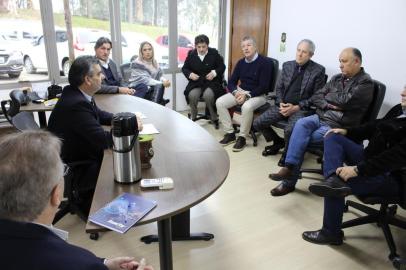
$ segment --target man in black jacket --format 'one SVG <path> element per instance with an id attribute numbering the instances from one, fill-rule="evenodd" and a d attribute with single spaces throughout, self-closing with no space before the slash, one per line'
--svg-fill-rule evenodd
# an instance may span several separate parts
<path id="1" fill-rule="evenodd" d="M 317 145 L 322 146 L 324 134 L 331 128 L 354 126 L 360 124 L 363 117 L 372 102 L 374 87 L 371 77 L 366 73 L 362 67 L 362 56 L 360 51 L 355 48 L 346 48 L 340 54 L 339 60 L 342 73 L 334 76 L 323 88 L 319 90 L 311 97 L 310 102 L 316 106 L 316 114 L 298 120 L 294 126 L 293 131 L 289 140 L 289 144 L 285 160 L 285 166 L 277 173 L 270 174 L 269 177 L 276 181 L 283 181 L 278 186 L 271 190 L 271 196 L 282 196 L 294 191 L 297 180 L 299 175 L 299 171 L 308 145 Z"/>
<path id="2" fill-rule="evenodd" d="M 218 117 L 215 108 L 215 102 L 217 98 L 225 93 L 222 83 L 225 67 L 223 58 L 216 49 L 208 47 L 209 43 L 209 38 L 205 35 L 199 35 L 195 37 L 195 45 L 196 49 L 189 51 L 188 55 L 182 68 L 182 72 L 189 81 L 184 93 L 191 109 L 191 119 L 195 121 L 197 114 L 197 105 L 200 97 L 202 96 L 210 113 L 211 122 L 218 123 Z"/>
<path id="3" fill-rule="evenodd" d="M 91 202 L 93 195 L 105 149 L 109 148 L 112 144 L 110 132 L 104 130 L 102 125 L 110 125 L 113 114 L 100 110 L 94 102 L 93 95 L 101 88 L 101 82 L 104 78 L 97 58 L 90 56 L 82 56 L 75 59 L 70 69 L 68 79 L 70 84 L 64 88 L 61 96 L 54 108 L 49 119 L 48 129 L 63 140 L 62 151 L 62 158 L 66 163 L 85 160 L 92 161 L 92 165 L 89 166 L 83 179 L 87 180 L 80 183 L 80 189 L 86 191 L 81 196 L 83 199 L 83 209 L 86 213 L 90 208 Z M 139 128 L 142 128 L 141 123 Z"/>
<path id="4" fill-rule="evenodd" d="M 256 131 L 261 131 L 267 142 L 273 142 L 272 145 L 266 146 L 262 154 L 263 156 L 276 155 L 280 149 L 284 148 L 288 143 L 293 127 L 297 120 L 313 113 L 311 109 L 309 100 L 314 93 L 325 85 L 325 68 L 319 64 L 311 60 L 315 50 L 315 45 L 311 40 L 305 39 L 298 42 L 296 53 L 296 59 L 292 61 L 284 62 L 281 73 L 275 90 L 276 94 L 276 99 L 275 104 L 262 114 L 256 118 L 253 124 Z M 279 137 L 270 125 L 285 119 L 288 123 L 284 131 L 284 139 Z M 280 161 L 283 162 L 284 158 L 283 156 Z"/>
<path id="5" fill-rule="evenodd" d="M 399 191 L 399 186 L 397 181 L 406 165 L 406 119 L 404 111 L 406 107 L 406 86 L 402 93 L 402 103 L 392 108 L 385 118 L 368 123 L 361 126 L 345 129 L 331 129 L 326 135 L 324 143 L 324 164 L 323 168 L 326 181 L 309 185 L 309 189 L 312 193 L 324 197 L 324 209 L 323 226 L 321 230 L 304 232 L 303 236 L 304 240 L 318 244 L 329 244 L 340 245 L 343 240 L 343 233 L 341 227 L 345 203 L 344 197 L 349 194 L 364 195 L 396 196 Z M 368 146 L 364 149 L 362 140 L 369 140 Z"/>

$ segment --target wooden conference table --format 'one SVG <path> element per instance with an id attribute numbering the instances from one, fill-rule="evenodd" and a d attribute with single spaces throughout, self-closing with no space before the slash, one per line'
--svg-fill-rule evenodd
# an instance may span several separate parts
<path id="1" fill-rule="evenodd" d="M 142 178 L 152 178 L 170 176 L 174 181 L 174 190 L 141 190 L 138 183 L 127 185 L 114 182 L 112 154 L 111 150 L 106 149 L 96 188 L 90 213 L 93 213 L 125 191 L 157 201 L 157 206 L 136 225 L 140 225 L 157 221 L 160 259 L 160 270 L 172 270 L 172 238 L 180 240 L 187 240 L 194 237 L 190 232 L 190 218 L 189 214 L 190 208 L 207 198 L 219 188 L 228 175 L 230 163 L 228 155 L 221 145 L 205 130 L 184 116 L 163 106 L 141 99 L 125 95 L 95 95 L 96 104 L 102 109 L 113 113 L 124 112 L 133 112 L 140 111 L 148 117 L 142 123 L 152 123 L 161 133 L 154 135 L 153 143 L 154 155 L 151 161 L 152 167 L 148 169 L 142 169 Z M 105 229 L 89 222 L 86 226 L 86 232 L 91 233 L 105 231 Z M 197 235 L 197 239 L 210 240 L 214 235 L 209 234 Z M 143 242 L 150 242 L 154 239 L 147 235 Z"/>
<path id="2" fill-rule="evenodd" d="M 46 114 L 47 111 L 52 111 L 53 107 L 54 106 L 45 106 L 44 103 L 40 103 L 38 104 L 31 102 L 28 104 L 20 107 L 20 111 L 35 112 L 37 112 L 40 125 L 41 128 L 45 128 L 47 127 Z"/>

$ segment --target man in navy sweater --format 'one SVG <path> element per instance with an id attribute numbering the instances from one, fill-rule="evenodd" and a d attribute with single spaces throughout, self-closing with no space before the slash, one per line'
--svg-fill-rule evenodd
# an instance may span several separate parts
<path id="1" fill-rule="evenodd" d="M 238 152 L 243 150 L 246 144 L 246 137 L 249 133 L 252 123 L 254 110 L 258 108 L 266 103 L 265 95 L 269 90 L 270 83 L 273 65 L 267 58 L 258 54 L 255 40 L 251 37 L 247 36 L 242 39 L 241 46 L 244 57 L 238 61 L 227 86 L 230 92 L 220 97 L 216 102 L 217 111 L 219 115 L 219 119 L 223 126 L 225 134 L 223 139 L 219 143 L 223 145 L 228 145 L 234 142 L 233 151 Z M 242 120 L 237 140 L 233 129 L 231 117 L 228 109 L 241 104 Z"/>

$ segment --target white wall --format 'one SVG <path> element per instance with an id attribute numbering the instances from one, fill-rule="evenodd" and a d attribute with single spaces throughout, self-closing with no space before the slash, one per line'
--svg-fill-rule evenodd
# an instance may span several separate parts
<path id="1" fill-rule="evenodd" d="M 400 93 L 406 83 L 406 15 L 406 0 L 391 0 L 387 1 L 377 0 L 305 0 L 271 0 L 270 32 L 268 54 L 282 62 L 294 59 L 296 46 L 301 39 L 308 38 L 314 41 L 316 45 L 316 50 L 313 60 L 325 66 L 330 79 L 333 74 L 339 73 L 338 55 L 343 48 L 351 46 L 359 48 L 363 55 L 363 65 L 366 71 L 374 78 L 386 84 L 387 90 L 382 113 L 387 111 L 389 107 L 400 102 Z M 279 52 L 281 32 L 287 32 L 286 53 Z"/>

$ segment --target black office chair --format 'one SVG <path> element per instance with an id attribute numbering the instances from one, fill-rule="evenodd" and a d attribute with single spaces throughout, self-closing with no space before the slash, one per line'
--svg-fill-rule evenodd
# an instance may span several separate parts
<path id="1" fill-rule="evenodd" d="M 388 258 L 391 260 L 395 267 L 399 268 L 402 261 L 397 253 L 396 246 L 389 225 L 392 225 L 401 228 L 406 229 L 406 222 L 404 219 L 400 219 L 396 214 L 398 206 L 406 210 L 406 171 L 404 171 L 399 173 L 399 179 L 398 181 L 400 189 L 400 193 L 396 196 L 390 197 L 376 196 L 372 195 L 356 196 L 363 204 L 349 200 L 346 201 L 346 211 L 348 211 L 348 207 L 353 207 L 368 215 L 343 222 L 341 228 L 347 228 L 365 224 L 375 223 L 382 229 L 390 251 Z M 380 205 L 379 211 L 373 208 L 365 205 Z"/>
<path id="2" fill-rule="evenodd" d="M 164 92 L 162 88 L 161 90 L 161 86 L 158 87 L 150 86 L 147 95 L 145 99 L 152 101 L 159 104 L 163 106 L 164 106 L 171 101 L 169 99 L 165 99 L 163 98 Z M 120 68 L 123 80 L 123 85 L 128 86 L 129 86 L 129 80 L 131 76 L 131 61 L 130 63 L 126 63 L 121 65 Z"/>
<path id="3" fill-rule="evenodd" d="M 366 123 L 375 120 L 377 117 L 383 102 L 385 96 L 386 90 L 386 86 L 382 83 L 374 79 L 374 89 L 373 98 L 371 103 L 361 122 L 362 123 Z M 304 168 L 300 169 L 300 179 L 302 174 L 303 173 L 312 173 L 319 174 L 323 175 L 323 146 L 319 145 L 320 146 L 312 146 L 310 145 L 306 151 L 317 156 L 317 162 L 322 165 L 320 169 Z"/>
<path id="4" fill-rule="evenodd" d="M 81 219 L 85 222 L 87 222 L 87 214 L 83 212 L 83 211 L 79 205 L 83 202 L 80 197 L 79 182 L 85 180 L 81 178 L 83 174 L 89 165 L 93 164 L 92 161 L 78 161 L 76 162 L 67 163 L 69 170 L 67 174 L 64 178 L 65 187 L 64 190 L 64 196 L 66 200 L 62 202 L 57 213 L 56 214 L 52 223 L 55 224 L 67 214 L 76 214 Z"/>
<path id="5" fill-rule="evenodd" d="M 20 108 L 22 105 L 26 105 L 28 101 L 28 97 L 27 96 L 22 90 L 16 89 L 10 92 L 9 97 L 10 95 L 10 100 L 5 100 L 1 101 L 1 105 L 2 111 L 4 116 L 10 124 L 14 124 L 12 122 L 12 118 L 20 112 Z"/>
<path id="6" fill-rule="evenodd" d="M 273 58 L 268 57 L 266 58 L 270 61 L 268 62 L 273 66 L 271 77 L 268 93 L 274 91 L 279 71 L 279 62 L 278 60 Z M 270 99 L 267 95 L 267 102 L 263 105 L 258 108 L 254 111 L 254 115 L 253 120 L 267 110 L 270 106 L 270 102 L 269 101 Z M 256 132 L 251 126 L 250 135 L 253 140 L 253 146 L 257 146 L 257 141 L 258 141 L 256 133 L 254 132 Z M 241 105 L 237 105 L 239 106 L 235 106 L 233 114 L 237 114 L 241 115 Z M 237 130 L 240 123 L 234 121 L 234 129 Z"/>
<path id="7" fill-rule="evenodd" d="M 205 106 L 205 110 L 204 113 L 197 113 L 196 118 L 192 120 L 194 121 L 205 120 L 209 120 L 211 119 L 209 110 L 207 106 Z M 226 91 L 227 87 L 227 82 L 223 77 L 222 85 L 225 93 L 228 91 Z M 210 123 L 214 124 L 215 128 L 215 129 L 219 129 L 219 122 L 217 121 L 213 123 L 210 120 Z M 200 96 L 198 102 L 201 103 L 205 103 L 205 101 L 202 96 Z M 188 118 L 191 119 L 191 113 L 188 113 Z M 217 112 L 216 106 L 215 109 Z"/>
<path id="8" fill-rule="evenodd" d="M 40 129 L 39 125 L 35 122 L 34 116 L 32 112 L 28 112 L 25 111 L 17 113 L 12 119 L 11 118 L 12 124 L 16 129 L 20 131 L 29 130 L 35 130 Z"/>

